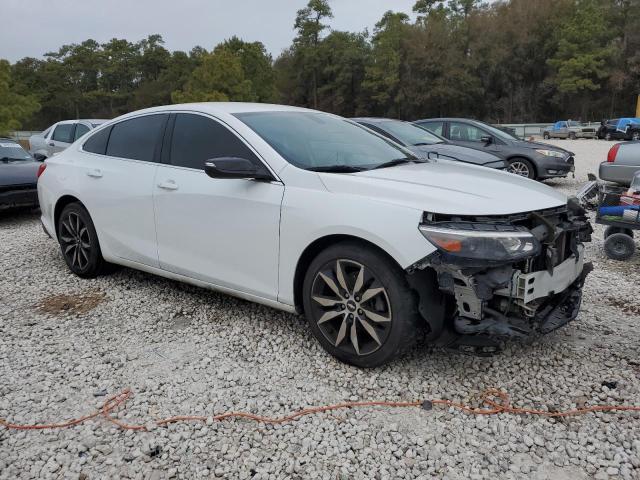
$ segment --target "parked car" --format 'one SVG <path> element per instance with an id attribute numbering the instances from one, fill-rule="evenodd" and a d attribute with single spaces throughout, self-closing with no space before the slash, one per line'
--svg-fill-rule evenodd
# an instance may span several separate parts
<path id="1" fill-rule="evenodd" d="M 491 168 L 504 169 L 508 166 L 505 161 L 492 154 L 451 144 L 444 138 L 404 121 L 381 118 L 354 118 L 353 120 L 407 148 L 420 157 L 428 157 L 432 152 L 444 158 Z"/>
<path id="2" fill-rule="evenodd" d="M 552 126 L 543 130 L 543 138 L 546 139 L 554 138 L 567 139 L 590 138 L 596 138 L 596 130 L 594 127 L 588 126 L 576 121 L 569 120 L 567 121 L 558 121 Z"/>
<path id="3" fill-rule="evenodd" d="M 91 120 L 71 120 L 58 122 L 39 134 L 32 135 L 29 140 L 30 144 L 30 153 L 40 159 L 48 158 L 65 149 L 76 140 L 91 130 L 105 122 L 107 120 L 93 119 Z"/>
<path id="4" fill-rule="evenodd" d="M 640 118 L 618 118 L 604 121 L 601 125 L 597 133 L 598 138 L 610 141 L 613 140 L 640 140 Z"/>
<path id="5" fill-rule="evenodd" d="M 560 327 L 578 315 L 584 279 L 590 269 L 583 244 L 590 239 L 591 228 L 581 207 L 550 187 L 500 171 L 456 162 L 429 161 L 351 121 L 333 115 L 295 107 L 239 103 L 203 103 L 159 107 L 131 113 L 102 126 L 47 162 L 38 184 L 44 229 L 60 243 L 63 257 L 71 271 L 81 277 L 96 277 L 108 261 L 227 293 L 290 312 L 304 312 L 315 337 L 326 350 L 343 361 L 366 368 L 383 364 L 411 347 L 424 329 L 430 341 L 455 346 L 496 349 L 505 339 L 534 337 Z"/>
<path id="6" fill-rule="evenodd" d="M 574 170 L 574 154 L 564 149 L 543 143 L 526 141 L 483 122 L 475 120 L 454 118 L 421 119 L 413 123 L 447 139 L 453 144 L 475 149 L 496 155 L 508 163 L 507 171 L 532 179 L 542 180 L 550 178 L 565 177 Z"/>
<path id="7" fill-rule="evenodd" d="M 599 171 L 599 177 L 603 180 L 629 186 L 636 172 L 640 171 L 640 141 L 617 143 L 609 150 L 606 161 L 600 164 Z"/>
<path id="8" fill-rule="evenodd" d="M 0 138 L 0 210 L 24 207 L 36 207 L 38 204 L 36 180 L 38 170 L 41 164 L 32 158 L 32 156 L 24 150 L 20 144 L 10 139 Z"/>

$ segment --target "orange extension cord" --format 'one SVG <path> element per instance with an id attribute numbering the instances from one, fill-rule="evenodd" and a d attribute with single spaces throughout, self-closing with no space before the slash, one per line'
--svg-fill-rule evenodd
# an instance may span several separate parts
<path id="1" fill-rule="evenodd" d="M 563 417 L 580 415 L 592 412 L 598 412 L 629 411 L 640 412 L 640 406 L 612 405 L 599 405 L 558 412 L 512 407 L 507 393 L 497 389 L 489 389 L 482 393 L 481 400 L 484 407 L 473 407 L 447 400 L 439 399 L 428 401 L 399 402 L 383 401 L 351 402 L 303 409 L 282 417 L 265 417 L 245 412 L 229 412 L 213 416 L 175 416 L 155 421 L 155 425 L 162 426 L 171 423 L 191 421 L 205 422 L 210 421 L 220 421 L 231 418 L 244 418 L 262 423 L 277 424 L 288 422 L 307 415 L 349 408 L 381 406 L 393 408 L 418 407 L 429 410 L 434 405 L 441 405 L 454 408 L 475 415 L 515 414 L 524 415 L 536 415 L 550 417 Z M 107 399 L 101 408 L 90 414 L 79 418 L 59 423 L 30 425 L 10 423 L 0 418 L 0 425 L 8 429 L 23 430 L 40 430 L 65 428 L 80 424 L 97 417 L 101 417 L 123 429 L 128 430 L 145 431 L 149 428 L 144 424 L 127 424 L 116 419 L 109 414 L 125 403 L 133 394 L 128 388 L 119 394 Z"/>

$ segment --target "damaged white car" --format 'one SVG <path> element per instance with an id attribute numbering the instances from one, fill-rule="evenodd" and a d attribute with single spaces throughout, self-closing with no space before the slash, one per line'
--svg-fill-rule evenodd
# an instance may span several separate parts
<path id="1" fill-rule="evenodd" d="M 424 334 L 429 342 L 485 352 L 497 350 L 505 340 L 531 338 L 560 327 L 577 317 L 589 264 L 585 263 L 583 242 L 590 241 L 591 228 L 580 206 L 547 186 L 507 173 L 450 161 L 417 159 L 410 151 L 344 118 L 314 111 L 282 106 L 235 103 L 206 103 L 160 107 L 132 113 L 102 125 L 42 166 L 38 187 L 44 230 L 59 242 L 64 259 L 71 270 L 82 277 L 93 277 L 103 272 L 107 261 L 220 291 L 291 312 L 304 312 L 315 337 L 326 350 L 344 362 L 367 367 L 384 364 L 412 346 Z"/>

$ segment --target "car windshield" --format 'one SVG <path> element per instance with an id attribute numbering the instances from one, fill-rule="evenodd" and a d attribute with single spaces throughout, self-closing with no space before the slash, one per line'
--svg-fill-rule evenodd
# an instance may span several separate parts
<path id="1" fill-rule="evenodd" d="M 390 120 L 378 123 L 377 126 L 386 131 L 404 143 L 408 145 L 418 146 L 423 145 L 430 145 L 444 143 L 443 139 L 429 131 L 406 122 Z"/>
<path id="2" fill-rule="evenodd" d="M 31 156 L 18 144 L 9 142 L 2 142 L 0 139 L 0 161 L 17 161 L 30 160 Z"/>
<path id="3" fill-rule="evenodd" d="M 342 118 L 319 112 L 281 111 L 279 112 L 255 112 L 234 114 L 235 116 L 252 129 L 283 157 L 290 163 L 302 169 L 321 171 L 347 172 L 371 169 L 384 166 L 391 166 L 408 161 L 418 161 L 411 153 L 361 126 Z"/>

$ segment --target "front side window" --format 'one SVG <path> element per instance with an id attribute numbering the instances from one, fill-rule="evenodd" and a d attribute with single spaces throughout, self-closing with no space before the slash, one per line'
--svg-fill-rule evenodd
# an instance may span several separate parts
<path id="1" fill-rule="evenodd" d="M 339 167 L 358 169 L 368 169 L 397 160 L 411 160 L 416 159 L 412 154 L 379 136 L 370 132 L 366 128 L 339 117 L 317 112 L 282 111 L 280 112 L 261 112 L 241 113 L 235 115 L 262 138 L 288 162 L 300 168 L 310 170 L 317 170 Z"/>
<path id="2" fill-rule="evenodd" d="M 89 129 L 86 125 L 82 124 L 77 124 L 74 137 L 74 140 L 76 140 L 85 134 L 89 131 Z"/>
<path id="3" fill-rule="evenodd" d="M 105 155 L 122 158 L 145 161 L 154 161 L 160 137 L 162 134 L 168 114 L 157 114 L 144 116 L 122 121 L 114 125 L 111 130 Z"/>
<path id="4" fill-rule="evenodd" d="M 74 124 L 60 124 L 54 130 L 52 139 L 55 141 L 67 143 L 73 143 L 73 138 L 75 126 Z"/>
<path id="5" fill-rule="evenodd" d="M 451 122 L 450 127 L 450 136 L 451 140 L 456 141 L 460 141 L 481 142 L 481 138 L 487 135 L 484 131 L 472 125 L 467 124 L 459 122 Z"/>
<path id="6" fill-rule="evenodd" d="M 253 152 L 230 130 L 218 122 L 200 115 L 190 114 L 177 114 L 175 121 L 171 142 L 171 165 L 203 170 L 205 162 L 212 159 L 224 157 L 233 157 L 246 159 L 258 164 L 259 161 Z"/>

